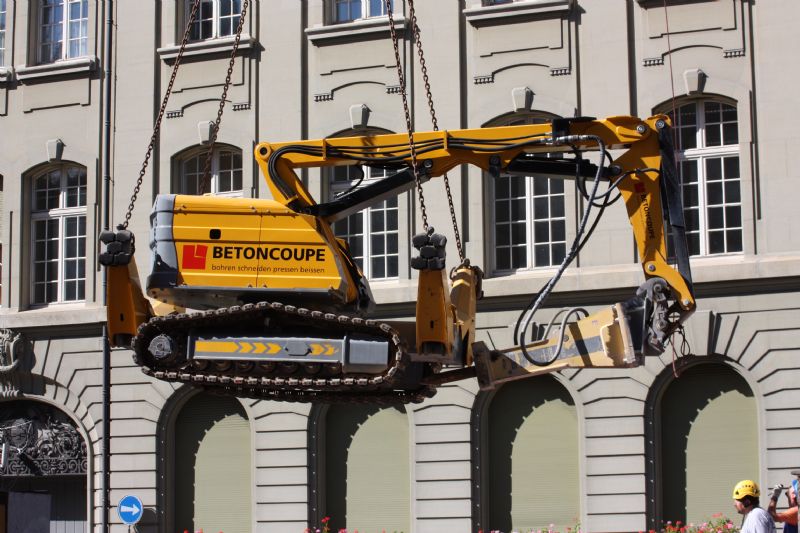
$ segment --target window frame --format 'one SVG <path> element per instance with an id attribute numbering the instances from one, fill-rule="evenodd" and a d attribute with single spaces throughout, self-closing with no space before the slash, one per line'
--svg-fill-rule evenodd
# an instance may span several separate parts
<path id="1" fill-rule="evenodd" d="M 92 17 L 92 9 L 89 0 L 38 0 L 36 6 L 37 11 L 35 17 L 36 29 L 35 52 L 36 64 L 45 65 L 88 57 L 90 49 L 90 34 L 89 21 Z M 61 2 L 63 10 L 61 24 L 61 41 L 46 41 L 51 48 L 50 57 L 44 57 L 44 12 L 46 7 L 53 6 L 53 4 L 45 4 L 45 2 Z M 79 46 L 84 45 L 75 56 L 71 53 L 70 48 L 71 37 L 69 33 L 71 22 L 80 22 L 82 36 L 78 36 Z M 79 4 L 82 16 L 77 19 L 71 19 L 70 4 Z M 60 44 L 61 52 L 57 58 L 53 57 L 52 48 L 53 44 Z M 60 24 L 53 24 L 49 27 L 56 27 Z"/>
<path id="2" fill-rule="evenodd" d="M 381 13 L 377 15 L 372 15 L 371 2 L 374 0 L 326 0 L 325 4 L 326 8 L 326 17 L 327 24 L 335 25 L 336 24 L 346 24 L 364 20 L 384 18 L 388 17 L 383 0 L 380 0 L 381 9 Z M 362 16 L 357 17 L 352 17 L 340 20 L 337 15 L 338 11 L 337 8 L 340 2 L 346 2 L 349 4 L 359 4 Z M 395 0 L 393 0 L 393 10 L 395 7 Z"/>
<path id="3" fill-rule="evenodd" d="M 194 43 L 205 42 L 214 40 L 230 38 L 235 36 L 238 25 L 238 20 L 234 25 L 234 20 L 238 19 L 241 15 L 241 2 L 240 0 L 238 14 L 234 14 L 223 16 L 221 14 L 221 2 L 231 0 L 201 0 L 201 5 L 193 25 L 197 25 L 198 31 L 198 37 L 192 37 L 190 32 L 189 42 Z M 202 37 L 201 19 L 203 6 L 203 2 L 212 4 L 212 12 L 211 21 L 212 27 L 211 36 L 207 37 Z M 175 29 L 178 31 L 178 38 L 181 37 L 186 26 L 195 0 L 184 0 L 182 3 L 182 16 L 177 19 L 182 21 L 182 26 Z M 231 33 L 223 35 L 220 34 L 221 20 L 224 18 L 231 18 Z"/>
<path id="4" fill-rule="evenodd" d="M 359 262 L 355 257 L 361 257 L 361 262 L 359 266 L 365 278 L 371 281 L 394 281 L 400 279 L 403 265 L 401 261 L 401 241 L 403 222 L 401 214 L 401 195 L 381 201 L 380 205 L 367 207 L 362 210 L 332 224 L 332 229 L 336 237 L 344 239 L 350 246 L 350 239 L 359 236 L 362 240 L 362 253 L 357 256 L 353 254 L 354 261 Z M 340 169 L 348 169 L 352 167 L 335 167 L 326 173 L 326 180 L 329 192 L 328 196 L 332 199 L 335 194 L 351 189 L 357 180 L 335 181 L 335 170 Z M 340 233 L 335 225 L 345 222 L 349 223 L 352 217 L 361 217 L 362 230 L 360 234 Z M 379 277 L 373 272 L 373 261 L 383 258 L 384 274 L 388 272 L 390 257 L 396 257 L 396 263 L 397 275 L 392 276 L 386 275 Z M 356 187 L 360 188 L 386 177 L 386 171 L 379 177 L 371 177 L 369 167 L 363 166 L 364 178 Z M 378 232 L 372 231 L 373 221 L 373 214 L 384 211 L 384 229 Z M 373 247 L 372 238 L 376 235 L 384 235 L 384 252 L 380 254 L 373 254 Z M 395 229 L 386 229 L 386 218 L 390 211 L 395 211 L 397 224 Z M 395 252 L 390 252 L 388 248 L 388 235 L 395 235 L 397 240 Z M 386 203 L 394 200 L 396 206 L 390 206 Z"/>
<path id="5" fill-rule="evenodd" d="M 703 98 L 680 101 L 675 107 L 675 111 L 681 116 L 680 110 L 687 106 L 694 106 L 695 124 L 688 126 L 695 128 L 694 147 L 683 150 L 681 130 L 687 128 L 673 120 L 673 124 L 678 142 L 675 148 L 676 163 L 684 202 L 687 194 L 687 186 L 683 180 L 683 164 L 695 160 L 696 176 L 697 204 L 689 208 L 697 211 L 697 230 L 690 230 L 687 219 L 687 242 L 692 234 L 698 234 L 698 252 L 693 254 L 690 243 L 689 248 L 690 257 L 714 257 L 744 254 L 745 238 L 742 162 L 739 108 L 736 102 L 720 98 Z M 721 204 L 709 204 L 708 193 L 708 160 L 720 160 L 720 173 L 719 181 L 724 189 L 725 181 L 725 160 L 734 157 L 738 160 L 738 201 L 725 202 L 726 192 Z M 719 145 L 707 146 L 707 136 L 706 107 L 708 103 L 732 107 L 736 113 L 736 142 L 724 145 L 725 139 L 723 125 L 727 123 L 722 116 L 723 107 L 720 107 L 720 122 L 713 123 L 721 128 Z M 709 229 L 709 208 L 722 208 L 724 215 L 722 228 Z M 711 252 L 711 234 L 719 231 L 723 234 L 724 252 Z M 739 226 L 727 226 L 727 208 L 738 208 Z M 728 231 L 739 231 L 739 250 L 729 250 Z M 671 107 L 662 111 L 670 115 L 673 111 Z M 684 203 L 684 213 L 686 219 L 687 208 Z"/>
<path id="6" fill-rule="evenodd" d="M 502 248 L 497 242 L 496 228 L 501 224 L 512 225 L 511 212 L 508 221 L 497 222 L 497 192 L 498 180 L 484 171 L 483 176 L 486 183 L 486 199 L 488 227 L 486 232 L 487 252 L 487 262 L 490 266 L 492 275 L 502 276 L 525 272 L 534 272 L 556 268 L 560 265 L 567 250 L 573 228 L 569 225 L 574 222 L 567 215 L 570 203 L 573 199 L 565 182 L 560 193 L 551 191 L 550 181 L 548 181 L 547 193 L 543 195 L 536 195 L 534 181 L 537 177 L 549 180 L 559 180 L 542 175 L 518 176 L 513 177 L 524 181 L 525 216 L 524 220 L 526 240 L 524 244 L 526 267 L 513 267 L 513 254 L 510 259 L 510 268 L 499 268 L 498 251 Z M 486 126 L 493 127 L 532 124 L 551 121 L 560 117 L 549 113 L 537 111 L 522 113 L 512 113 L 491 122 Z M 537 198 L 550 198 L 561 196 L 563 203 L 562 215 L 556 217 L 550 216 L 551 206 L 548 199 L 548 217 L 539 219 L 535 218 L 535 204 Z M 548 244 L 549 264 L 536 266 L 536 245 Z M 539 242 L 535 239 L 536 223 L 547 221 L 550 240 Z M 563 240 L 552 240 L 553 221 L 563 221 Z M 563 255 L 554 261 L 553 245 L 563 245 Z M 510 237 L 508 245 L 501 245 L 503 249 L 511 250 L 514 246 Z"/>
<path id="7" fill-rule="evenodd" d="M 30 211 L 30 233 L 28 241 L 30 246 L 29 260 L 30 264 L 29 295 L 31 308 L 41 308 L 57 305 L 86 303 L 87 299 L 88 280 L 86 254 L 88 247 L 89 202 L 88 169 L 82 165 L 70 162 L 64 162 L 53 165 L 48 165 L 34 173 L 30 178 L 30 195 L 28 204 Z M 46 286 L 54 281 L 47 276 L 47 267 L 45 267 L 45 277 L 41 280 L 37 277 L 36 266 L 38 262 L 48 263 L 52 261 L 37 261 L 37 223 L 57 220 L 58 232 L 58 239 L 45 239 L 45 241 L 54 240 L 58 241 L 56 274 L 55 279 L 57 295 L 56 299 L 48 301 Z M 58 206 L 53 208 L 36 209 L 37 191 L 36 180 L 56 171 L 61 173 L 58 196 Z M 77 187 L 78 205 L 68 206 L 67 201 L 69 187 L 67 181 L 69 169 L 76 169 L 83 174 L 84 184 Z M 74 258 L 79 273 L 81 262 L 83 267 L 83 275 L 65 280 L 66 262 Z M 83 219 L 83 234 L 78 233 L 74 236 L 66 236 L 67 219 L 78 219 L 78 229 L 80 229 L 80 219 Z M 76 281 L 76 291 L 84 293 L 82 298 L 67 299 L 65 295 L 67 282 Z M 76 239 L 77 252 L 75 256 L 66 257 L 67 241 L 70 237 Z M 43 299 L 38 299 L 36 293 L 37 285 L 45 285 L 45 293 Z M 81 187 L 83 191 L 83 205 L 81 205 Z M 83 252 L 79 252 L 82 244 Z"/>
<path id="8" fill-rule="evenodd" d="M 5 67 L 12 62 L 7 62 L 6 57 L 7 53 L 10 52 L 10 47 L 8 43 L 8 36 L 10 36 L 8 10 L 9 4 L 8 0 L 0 0 L 0 34 L 3 38 L 0 38 L 0 68 Z"/>
<path id="9" fill-rule="evenodd" d="M 206 192 L 215 196 L 231 197 L 235 198 L 244 197 L 244 161 L 242 151 L 238 148 L 225 144 L 221 144 L 214 147 L 210 172 L 210 190 Z M 186 163 L 194 159 L 198 161 L 197 186 L 203 170 L 208 147 L 202 145 L 184 150 L 175 156 L 173 165 L 174 173 L 173 183 L 171 185 L 172 194 L 185 194 L 190 195 L 197 194 L 198 187 L 193 188 L 194 192 L 189 192 L 187 175 L 184 171 Z M 239 171 L 241 183 L 241 189 L 232 189 L 220 192 L 220 162 L 222 154 L 233 154 L 234 157 L 238 156 L 240 165 L 238 169 L 232 164 L 230 169 L 232 185 L 235 181 L 235 171 Z"/>

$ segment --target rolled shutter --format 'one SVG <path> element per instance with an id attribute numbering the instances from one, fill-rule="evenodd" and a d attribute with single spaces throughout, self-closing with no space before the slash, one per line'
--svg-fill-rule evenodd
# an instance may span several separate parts
<path id="1" fill-rule="evenodd" d="M 224 531 L 228 533 L 249 533 L 252 529 L 251 508 L 252 504 L 251 485 L 251 442 L 249 422 L 241 405 L 235 399 L 203 394 L 199 394 L 191 399 L 182 409 L 176 421 L 175 429 L 176 461 L 175 473 L 176 501 L 176 530 Z"/>
<path id="2" fill-rule="evenodd" d="M 523 531 L 547 529 L 552 523 L 556 530 L 563 531 L 576 525 L 580 519 L 580 492 L 579 475 L 578 420 L 575 405 L 567 390 L 549 375 L 504 385 L 493 398 L 489 407 L 489 442 L 488 459 L 490 488 L 486 491 L 489 508 L 489 522 L 486 529 L 515 530 Z"/>
<path id="3" fill-rule="evenodd" d="M 722 364 L 703 364 L 686 370 L 666 388 L 660 403 L 660 432 L 662 520 L 702 523 L 717 513 L 733 514 L 731 494 L 734 484 L 743 479 L 759 480 L 759 464 L 756 403 L 752 392 L 742 377 Z"/>
<path id="4" fill-rule="evenodd" d="M 407 416 L 403 408 L 389 408 L 379 409 L 369 406 L 331 406 L 326 419 L 326 498 L 325 513 L 331 517 L 331 530 L 336 531 L 340 528 L 362 531 L 411 531 L 409 433 Z"/>

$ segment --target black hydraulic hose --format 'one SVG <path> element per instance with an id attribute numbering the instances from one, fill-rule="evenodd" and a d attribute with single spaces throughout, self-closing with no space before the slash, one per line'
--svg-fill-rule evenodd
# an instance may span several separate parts
<path id="1" fill-rule="evenodd" d="M 568 136 L 564 138 L 555 139 L 555 142 L 567 143 L 571 142 L 592 140 L 596 142 L 600 148 L 601 158 L 588 204 L 585 209 L 571 247 L 555 274 L 547 283 L 521 314 L 515 326 L 514 335 L 514 341 L 519 347 L 525 358 L 531 363 L 537 366 L 544 366 L 550 363 L 537 361 L 528 353 L 525 344 L 525 337 L 528 329 L 536 312 L 550 293 L 578 252 L 593 203 L 597 195 L 597 190 L 599 186 L 603 165 L 606 155 L 605 145 L 600 137 L 588 135 Z"/>

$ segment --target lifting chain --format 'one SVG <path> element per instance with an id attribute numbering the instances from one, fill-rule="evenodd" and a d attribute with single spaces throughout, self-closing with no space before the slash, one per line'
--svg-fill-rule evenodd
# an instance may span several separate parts
<path id="1" fill-rule="evenodd" d="M 395 54 L 396 64 L 408 132 L 412 163 L 419 199 L 421 213 L 423 220 L 423 227 L 427 234 L 429 229 L 424 198 L 421 185 L 421 180 L 417 172 L 416 151 L 413 140 L 413 130 L 399 51 L 399 42 L 395 28 L 392 6 L 392 0 L 385 0 L 390 24 L 390 31 Z M 420 30 L 415 12 L 413 0 L 407 0 L 412 29 L 426 92 L 427 102 L 434 131 L 439 131 L 438 122 L 435 111 L 427 68 L 420 34 Z M 448 177 L 446 172 L 443 176 L 451 219 L 460 260 L 463 265 L 467 261 L 461 240 L 460 233 Z"/>
<path id="2" fill-rule="evenodd" d="M 216 119 L 211 129 L 208 149 L 205 161 L 204 169 L 199 187 L 198 194 L 203 195 L 210 184 L 210 174 L 214 147 L 217 137 L 227 97 L 227 95 L 231 82 L 232 74 L 244 24 L 249 3 L 249 0 L 244 0 L 241 11 L 233 47 L 221 96 Z"/>
<path id="3" fill-rule="evenodd" d="M 146 153 L 123 223 L 117 226 L 117 230 L 124 230 L 128 227 L 132 214 L 133 209 L 138 197 L 149 162 L 160 132 L 161 125 L 168 101 L 172 91 L 179 67 L 184 54 L 185 49 L 190 38 L 191 29 L 196 19 L 202 0 L 195 0 L 193 4 L 179 50 L 175 60 L 168 85 L 164 95 L 158 115 L 155 122 L 153 132 Z"/>
<path id="4" fill-rule="evenodd" d="M 418 57 L 426 92 L 426 96 L 432 123 L 433 131 L 439 131 L 438 122 L 434 106 L 430 83 L 420 35 L 420 30 L 415 12 L 414 4 L 414 0 L 407 0 L 409 8 L 409 13 L 412 23 L 414 40 L 416 44 Z M 444 172 L 443 177 L 454 234 L 461 264 L 465 264 L 466 258 L 461 240 L 457 217 L 456 216 L 448 175 Z"/>
<path id="5" fill-rule="evenodd" d="M 385 0 L 385 4 L 390 25 L 390 32 L 395 56 L 400 90 L 402 98 L 408 136 L 412 170 L 414 174 L 424 232 L 429 233 L 429 227 L 422 185 L 417 166 L 416 148 L 414 142 L 413 135 L 414 131 L 407 96 L 405 79 L 399 49 L 399 42 L 396 31 L 393 13 L 393 0 Z"/>

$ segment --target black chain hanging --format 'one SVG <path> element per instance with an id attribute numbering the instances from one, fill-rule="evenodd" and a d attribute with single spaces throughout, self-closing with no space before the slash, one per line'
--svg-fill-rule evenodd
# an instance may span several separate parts
<path id="1" fill-rule="evenodd" d="M 416 44 L 419 61 L 425 87 L 428 106 L 431 117 L 432 125 L 434 131 L 439 131 L 438 121 L 436 115 L 428 73 L 420 34 L 420 30 L 415 12 L 413 0 L 408 0 L 409 12 L 413 28 L 414 40 Z M 456 244 L 461 264 L 465 264 L 466 258 L 462 243 L 448 176 L 445 172 L 443 177 Z"/>
<path id="2" fill-rule="evenodd" d="M 414 131 L 407 96 L 405 79 L 399 49 L 399 42 L 396 31 L 392 4 L 394 0 L 385 0 L 386 9 L 390 25 L 390 31 L 395 57 L 400 89 L 408 134 L 412 170 L 414 174 L 418 198 L 424 231 L 428 233 L 429 227 L 421 179 L 418 172 L 417 165 L 417 158 L 416 149 L 413 136 Z"/>
<path id="3" fill-rule="evenodd" d="M 124 222 L 117 226 L 117 230 L 124 230 L 128 227 L 137 198 L 143 183 L 143 179 L 159 135 L 161 125 L 183 55 L 186 47 L 190 38 L 191 29 L 196 19 L 202 0 L 195 0 L 190 13 L 179 50 L 175 60 L 168 85 L 164 95 L 158 115 L 155 122 L 153 132 L 146 153 L 125 217 Z"/>
<path id="4" fill-rule="evenodd" d="M 227 94 L 231 83 L 232 73 L 235 64 L 235 60 L 238 50 L 249 4 L 249 0 L 244 0 L 234 42 L 218 109 L 216 119 L 211 129 L 208 149 L 201 181 L 199 187 L 198 194 L 203 195 L 210 184 L 210 173 L 213 156 L 213 152 L 227 97 Z"/>

